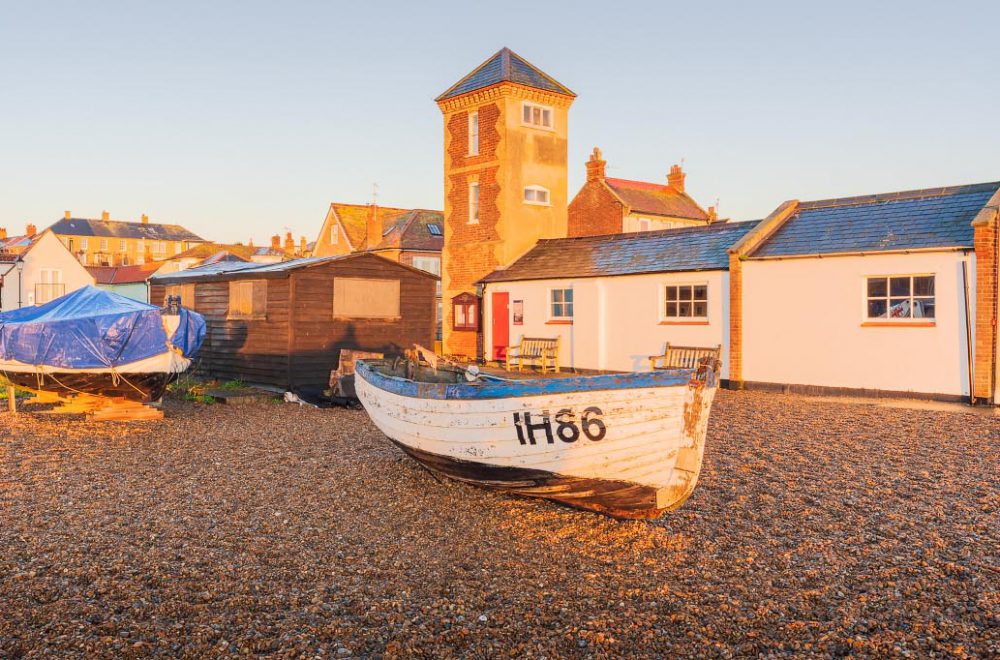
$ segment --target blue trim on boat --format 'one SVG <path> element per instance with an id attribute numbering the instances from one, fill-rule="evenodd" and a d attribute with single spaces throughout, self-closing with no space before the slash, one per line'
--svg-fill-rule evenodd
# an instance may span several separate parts
<path id="1" fill-rule="evenodd" d="M 374 368 L 372 361 L 358 360 L 355 369 L 356 373 L 377 388 L 402 396 L 427 399 L 469 400 L 498 399 L 548 394 L 558 394 L 582 391 L 654 388 L 687 385 L 692 379 L 694 369 L 680 369 L 576 377 L 509 380 L 480 375 L 480 381 L 465 383 L 425 383 L 383 374 Z"/>

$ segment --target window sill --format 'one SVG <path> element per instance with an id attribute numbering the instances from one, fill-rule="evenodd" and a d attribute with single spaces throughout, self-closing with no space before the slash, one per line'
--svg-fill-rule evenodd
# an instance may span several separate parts
<path id="1" fill-rule="evenodd" d="M 537 206 L 544 207 L 551 207 L 551 203 L 546 202 L 542 202 L 523 200 L 523 203 L 527 205 Z"/>
<path id="2" fill-rule="evenodd" d="M 659 322 L 659 325 L 677 325 L 700 326 L 706 326 L 710 324 L 708 320 L 692 320 L 688 321 L 682 320 L 664 320 Z"/>
<path id="3" fill-rule="evenodd" d="M 573 319 L 553 319 L 546 321 L 545 325 L 573 325 Z"/>
<path id="4" fill-rule="evenodd" d="M 527 122 L 522 121 L 520 126 L 524 127 L 539 130 L 550 132 L 555 132 L 555 128 L 552 126 L 547 126 L 539 124 L 535 124 Z"/>
<path id="5" fill-rule="evenodd" d="M 453 327 L 452 331 L 457 332 L 473 332 L 477 331 L 477 328 L 473 327 Z"/>
<path id="6" fill-rule="evenodd" d="M 862 322 L 861 327 L 936 327 L 936 322 L 932 321 L 926 322 L 889 321 L 888 321 L 865 321 L 867 322 Z"/>

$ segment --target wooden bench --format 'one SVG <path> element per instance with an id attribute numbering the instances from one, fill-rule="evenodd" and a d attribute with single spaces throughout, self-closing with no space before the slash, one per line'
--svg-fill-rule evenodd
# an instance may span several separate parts
<path id="1" fill-rule="evenodd" d="M 676 368 L 695 369 L 701 365 L 704 358 L 710 358 L 716 361 L 720 359 L 722 348 L 721 344 L 714 347 L 673 346 L 668 342 L 665 347 L 665 351 L 663 355 L 649 356 L 651 370 L 678 369 Z"/>
<path id="2" fill-rule="evenodd" d="M 505 357 L 505 369 L 510 372 L 516 365 L 517 371 L 522 371 L 525 363 L 538 365 L 542 373 L 546 373 L 550 369 L 555 373 L 559 373 L 559 338 L 531 338 L 522 336 L 519 344 L 507 347 Z"/>

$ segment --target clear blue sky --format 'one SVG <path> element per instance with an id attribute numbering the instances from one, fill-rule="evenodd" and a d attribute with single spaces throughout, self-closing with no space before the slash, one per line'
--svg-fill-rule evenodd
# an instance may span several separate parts
<path id="1" fill-rule="evenodd" d="M 137 219 L 144 212 L 157 221 L 180 223 L 212 240 L 262 240 L 285 227 L 314 239 L 330 201 L 366 203 L 377 180 L 384 205 L 442 208 L 442 120 L 432 98 L 506 44 L 580 95 L 570 113 L 570 191 L 582 185 L 585 158 L 595 144 L 603 149 L 611 176 L 662 181 L 671 163 L 685 159 L 689 191 L 705 206 L 721 199 L 721 213 L 735 219 L 761 218 L 786 198 L 809 199 L 1000 179 L 1000 2 L 921 2 L 751 3 L 591 2 L 106 2 L 7 2 L 0 13 L 0 225 L 19 232 L 27 221 L 46 227 L 68 209 L 78 216 Z"/>

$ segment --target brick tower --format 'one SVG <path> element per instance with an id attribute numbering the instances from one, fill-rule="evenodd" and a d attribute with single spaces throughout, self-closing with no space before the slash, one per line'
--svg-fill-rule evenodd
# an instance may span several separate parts
<path id="1" fill-rule="evenodd" d="M 478 307 L 475 302 L 476 281 L 487 274 L 516 260 L 540 239 L 567 236 L 567 160 L 568 110 L 576 94 L 505 47 L 435 99 L 444 117 L 445 239 L 442 256 L 443 318 L 443 347 L 446 354 L 477 356 Z"/>

